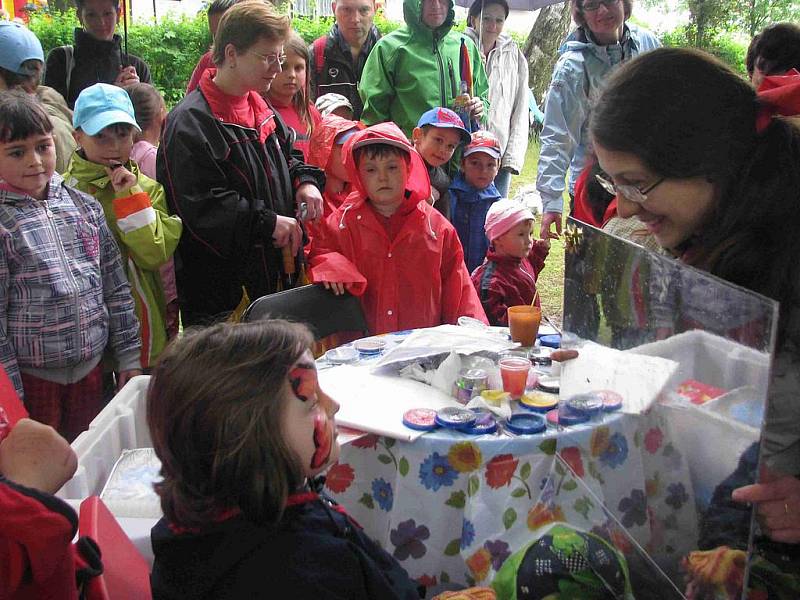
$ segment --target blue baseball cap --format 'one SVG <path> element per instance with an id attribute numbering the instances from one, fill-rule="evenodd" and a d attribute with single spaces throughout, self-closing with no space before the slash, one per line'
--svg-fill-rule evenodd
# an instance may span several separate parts
<path id="1" fill-rule="evenodd" d="M 110 125 L 123 123 L 133 125 L 137 130 L 142 131 L 135 119 L 135 113 L 129 94 L 122 88 L 111 84 L 98 83 L 82 90 L 75 103 L 73 118 L 73 126 L 80 129 L 89 135 L 95 135 Z"/>
<path id="2" fill-rule="evenodd" d="M 37 37 L 26 27 L 16 22 L 0 21 L 0 67 L 17 74 L 29 76 L 36 75 L 39 71 L 28 68 L 22 64 L 29 60 L 36 60 L 44 64 L 44 56 L 41 44 Z"/>
<path id="3" fill-rule="evenodd" d="M 461 135 L 463 144 L 469 144 L 471 140 L 471 134 L 463 127 L 463 123 L 460 117 L 451 109 L 441 107 L 437 107 L 427 111 L 421 116 L 417 125 L 420 128 L 428 125 L 440 128 L 449 128 L 456 129 Z"/>

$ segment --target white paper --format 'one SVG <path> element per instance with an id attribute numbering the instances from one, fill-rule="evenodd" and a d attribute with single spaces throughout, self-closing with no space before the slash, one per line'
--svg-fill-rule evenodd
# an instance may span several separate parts
<path id="1" fill-rule="evenodd" d="M 678 362 L 658 357 L 643 355 L 611 349 L 592 342 L 588 342 L 580 346 L 578 358 L 563 363 L 561 372 L 560 395 L 562 399 L 567 399 L 577 394 L 602 390 L 613 390 L 623 397 L 622 413 L 638 414 L 647 410 L 655 401 L 667 382 L 678 368 Z"/>
<path id="2" fill-rule="evenodd" d="M 421 382 L 389 375 L 372 374 L 366 367 L 344 365 L 320 371 L 318 375 L 321 388 L 341 405 L 336 417 L 337 423 L 360 430 L 387 436 L 406 441 L 413 441 L 425 433 L 405 427 L 402 422 L 405 411 L 415 408 L 430 408 L 436 410 L 448 406 L 460 406 L 453 397 Z"/>

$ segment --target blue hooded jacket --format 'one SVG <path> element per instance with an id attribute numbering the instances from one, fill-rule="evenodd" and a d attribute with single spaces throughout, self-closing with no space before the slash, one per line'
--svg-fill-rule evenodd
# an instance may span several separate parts
<path id="1" fill-rule="evenodd" d="M 491 205 L 502 197 L 494 183 L 483 189 L 478 189 L 467 183 L 460 171 L 451 184 L 450 189 L 451 204 L 450 209 L 451 221 L 457 232 L 464 251 L 465 262 L 470 273 L 483 263 L 489 244 L 484 231 L 485 218 Z"/>

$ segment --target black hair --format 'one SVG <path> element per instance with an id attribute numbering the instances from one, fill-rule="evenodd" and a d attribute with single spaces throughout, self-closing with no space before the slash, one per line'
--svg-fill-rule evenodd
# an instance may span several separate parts
<path id="1" fill-rule="evenodd" d="M 76 9 L 79 16 L 85 5 L 86 0 L 75 0 Z M 120 5 L 119 0 L 110 0 L 113 5 L 115 9 L 119 9 Z"/>
<path id="2" fill-rule="evenodd" d="M 747 62 L 748 73 L 752 74 L 756 67 L 767 75 L 781 74 L 793 68 L 800 70 L 800 26 L 787 22 L 783 22 L 770 25 L 754 38 L 748 51 Z"/>
<path id="3" fill-rule="evenodd" d="M 598 181 L 596 175 L 600 175 L 609 179 L 598 163 L 593 159 L 588 177 L 586 181 L 586 195 L 588 206 L 595 221 L 602 224 L 607 209 L 614 198 Z"/>
<path id="4" fill-rule="evenodd" d="M 385 143 L 372 144 L 355 149 L 353 154 L 355 164 L 358 165 L 363 158 L 371 159 L 378 158 L 383 158 L 389 156 L 401 156 L 406 160 L 410 160 L 410 156 L 409 151 L 405 151 L 397 146 Z"/>
<path id="5" fill-rule="evenodd" d="M 0 142 L 7 143 L 26 139 L 35 135 L 45 135 L 53 132 L 53 125 L 43 106 L 35 97 L 21 90 L 13 90 L 9 91 L 0 91 Z"/>
<path id="6" fill-rule="evenodd" d="M 160 112 L 163 104 L 163 99 L 157 89 L 151 85 L 146 83 L 136 83 L 126 88 L 131 100 L 135 113 L 135 119 L 142 131 L 148 129 L 152 124 Z"/>
<path id="7" fill-rule="evenodd" d="M 752 39 L 748 47 L 745 62 L 746 66 L 746 70 L 749 78 L 752 78 L 753 73 L 755 69 L 755 63 L 757 55 L 756 51 L 761 35 L 757 33 Z"/>
<path id="8" fill-rule="evenodd" d="M 473 18 L 480 18 L 481 13 L 484 8 L 491 5 L 498 5 L 502 7 L 507 18 L 509 14 L 509 6 L 506 0 L 474 0 L 468 11 L 467 21 L 468 25 Z"/>
<path id="9" fill-rule="evenodd" d="M 207 11 L 207 15 L 211 16 L 224 13 L 230 8 L 242 0 L 213 0 L 208 6 Z"/>
<path id="10" fill-rule="evenodd" d="M 800 130 L 785 119 L 773 117 L 763 131 L 756 130 L 756 118 L 762 106 L 752 86 L 720 61 L 703 52 L 689 49 L 664 48 L 641 55 L 614 72 L 593 108 L 590 131 L 594 143 L 610 150 L 635 154 L 653 174 L 676 179 L 703 177 L 715 186 L 715 206 L 707 227 L 691 240 L 691 263 L 724 279 L 780 301 L 783 317 L 799 295 L 797 270 L 800 263 L 800 246 L 795 242 L 800 221 Z"/>

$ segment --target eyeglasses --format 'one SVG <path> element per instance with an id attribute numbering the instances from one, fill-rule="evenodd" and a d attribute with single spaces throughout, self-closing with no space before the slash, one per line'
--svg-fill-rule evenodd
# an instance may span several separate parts
<path id="1" fill-rule="evenodd" d="M 248 52 L 256 56 L 263 61 L 268 68 L 274 67 L 277 64 L 282 67 L 286 61 L 286 54 L 282 52 L 279 54 L 274 53 L 266 55 L 263 55 L 253 50 L 249 50 Z"/>
<path id="2" fill-rule="evenodd" d="M 632 185 L 619 184 L 619 185 L 613 183 L 600 174 L 596 174 L 595 178 L 605 191 L 615 196 L 622 195 L 628 200 L 642 205 L 648 199 L 647 194 L 649 193 L 664 181 L 667 178 L 663 177 L 652 184 L 642 189 Z"/>
<path id="3" fill-rule="evenodd" d="M 599 9 L 601 4 L 608 8 L 612 7 L 619 3 L 619 0 L 588 0 L 582 3 L 582 10 L 588 12 L 593 12 Z"/>

